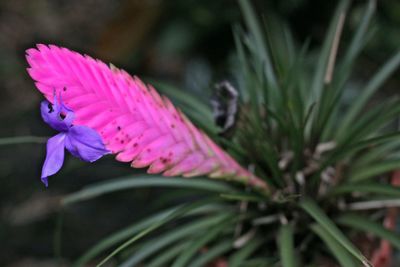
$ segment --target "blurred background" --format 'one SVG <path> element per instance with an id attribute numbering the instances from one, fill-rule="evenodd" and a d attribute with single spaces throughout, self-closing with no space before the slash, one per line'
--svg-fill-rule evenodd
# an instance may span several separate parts
<path id="1" fill-rule="evenodd" d="M 214 83 L 231 78 L 235 60 L 232 26 L 241 22 L 241 13 L 235 0 L 115 0 L 111 1 L 101 0 L 1 0 L 0 7 L 0 138 L 23 136 L 49 136 L 54 134 L 40 118 L 38 106 L 43 97 L 35 88 L 26 71 L 25 50 L 40 43 L 64 46 L 114 64 L 147 81 L 157 81 L 167 83 L 197 95 L 208 104 Z M 60 173 L 50 179 L 50 187 L 46 189 L 40 181 L 40 173 L 45 154 L 45 144 L 40 140 L 36 143 L 0 145 L 0 266 L 66 266 L 102 238 L 146 215 L 148 205 L 160 205 L 156 200 L 157 191 L 144 189 L 105 196 L 62 210 L 59 201 L 61 197 L 94 182 L 139 172 L 107 156 L 93 164 L 86 164 L 68 155 L 64 166 Z M 323 38 L 337 1 L 287 0 L 252 1 L 261 15 L 268 16 L 278 16 L 288 23 L 299 45 L 309 39 L 312 49 L 318 46 Z M 375 70 L 396 50 L 400 42 L 400 2 L 395 0 L 379 1 L 373 26 L 377 29 L 360 58 L 355 78 L 362 80 Z M 346 21 L 343 42 L 349 39 L 358 20 L 357 4 L 364 1 L 354 1 L 353 11 Z M 400 85 L 400 75 L 394 75 L 380 94 L 396 91 Z M 57 226 L 61 212 L 64 218 L 62 228 Z M 61 254 L 61 262 L 54 259 Z"/>

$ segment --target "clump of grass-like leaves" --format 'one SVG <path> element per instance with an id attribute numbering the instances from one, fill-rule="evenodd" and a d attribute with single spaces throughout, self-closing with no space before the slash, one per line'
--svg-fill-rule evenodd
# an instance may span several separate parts
<path id="1" fill-rule="evenodd" d="M 399 204 L 400 190 L 391 184 L 389 173 L 400 167 L 399 147 L 400 135 L 394 124 L 400 113 L 400 101 L 395 95 L 371 106 L 371 98 L 400 63 L 400 52 L 394 55 L 366 81 L 356 88 L 357 96 L 346 102 L 345 94 L 355 86 L 349 83 L 356 59 L 371 36 L 369 26 L 376 2 L 371 0 L 365 5 L 362 18 L 348 45 L 342 47 L 340 40 L 350 2 L 342 0 L 336 10 L 317 58 L 310 53 L 307 44 L 297 48 L 288 29 L 279 21 L 267 19 L 265 28 L 258 20 L 249 2 L 243 0 L 239 1 L 244 16 L 245 28 L 239 26 L 233 27 L 238 60 L 235 68 L 240 100 L 236 126 L 229 138 L 217 137 L 211 111 L 206 104 L 183 92 L 161 84 L 157 87 L 171 97 L 198 125 L 215 137 L 240 161 L 269 183 L 273 193 L 269 196 L 225 182 L 199 179 L 162 178 L 157 176 L 126 177 L 90 187 L 65 198 L 65 205 L 110 192 L 149 186 L 175 188 L 155 197 L 160 206 L 170 203 L 180 203 L 165 209 L 155 209 L 154 214 L 102 240 L 79 259 L 75 265 L 81 266 L 92 259 L 111 252 L 105 261 L 116 255 L 120 266 L 157 266 L 190 267 L 204 266 L 218 259 L 231 267 L 240 266 L 327 266 L 333 262 L 345 267 L 365 265 L 369 267 L 372 254 L 364 249 L 357 240 L 372 233 L 378 239 L 385 239 L 395 248 L 400 249 L 400 235 L 382 226 L 386 208 Z M 371 250 L 378 248 L 371 241 Z"/>

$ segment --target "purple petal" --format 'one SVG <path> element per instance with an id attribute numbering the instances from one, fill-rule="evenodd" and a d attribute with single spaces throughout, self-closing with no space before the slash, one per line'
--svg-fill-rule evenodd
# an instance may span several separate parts
<path id="1" fill-rule="evenodd" d="M 88 127 L 84 126 L 72 126 L 69 131 L 66 138 L 65 145 L 68 151 L 73 155 L 85 161 L 90 162 L 95 161 L 100 158 L 104 155 L 111 153 L 105 147 L 101 138 L 99 134 L 94 130 Z"/>
<path id="2" fill-rule="evenodd" d="M 74 113 L 61 102 L 61 97 L 59 103 L 55 96 L 54 101 L 54 105 L 47 101 L 42 101 L 41 106 L 41 115 L 44 121 L 54 129 L 58 131 L 67 131 L 72 125 L 74 118 Z"/>
<path id="3" fill-rule="evenodd" d="M 64 151 L 66 135 L 65 133 L 60 133 L 53 137 L 48 140 L 46 148 L 47 152 L 45 161 L 43 165 L 41 179 L 47 188 L 48 184 L 47 177 L 52 175 L 59 171 L 62 166 L 64 159 Z"/>

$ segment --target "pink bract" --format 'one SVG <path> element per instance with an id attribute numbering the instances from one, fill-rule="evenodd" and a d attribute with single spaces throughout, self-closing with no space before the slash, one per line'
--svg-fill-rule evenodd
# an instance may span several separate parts
<path id="1" fill-rule="evenodd" d="M 108 150 L 115 154 L 118 161 L 131 162 L 131 166 L 135 168 L 148 167 L 148 173 L 162 173 L 166 176 L 175 176 L 182 175 L 186 177 L 203 175 L 207 175 L 213 178 L 224 178 L 238 181 L 267 190 L 265 182 L 244 169 L 205 134 L 194 126 L 181 111 L 176 108 L 166 97 L 160 96 L 152 86 L 147 86 L 140 80 L 117 68 L 111 68 L 101 61 L 58 46 L 38 44 L 36 48 L 28 49 L 26 58 L 30 66 L 27 71 L 36 82 L 37 87 L 49 101 L 53 101 L 54 91 L 61 96 L 65 105 L 74 111 L 76 116 L 74 124 L 87 126 L 96 130 L 100 135 Z"/>

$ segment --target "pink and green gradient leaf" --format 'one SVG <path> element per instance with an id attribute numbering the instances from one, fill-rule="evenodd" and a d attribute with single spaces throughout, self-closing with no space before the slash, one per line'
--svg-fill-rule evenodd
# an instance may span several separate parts
<path id="1" fill-rule="evenodd" d="M 41 93 L 52 103 L 54 92 L 61 95 L 66 106 L 75 112 L 75 118 L 74 125 L 82 125 L 92 128 L 100 134 L 107 149 L 116 155 L 116 159 L 123 162 L 131 162 L 131 166 L 137 168 L 148 167 L 148 173 L 162 173 L 166 176 L 176 176 L 181 175 L 186 177 L 204 175 L 214 178 L 230 179 L 251 185 L 269 191 L 264 181 L 250 173 L 220 148 L 206 135 L 192 124 L 167 98 L 160 96 L 152 86 L 146 86 L 142 81 L 115 67 L 110 68 L 103 62 L 67 49 L 51 45 L 37 45 L 37 48 L 28 49 L 26 58 L 30 66 L 27 70 Z"/>

